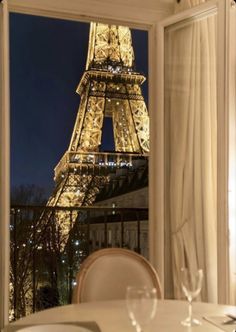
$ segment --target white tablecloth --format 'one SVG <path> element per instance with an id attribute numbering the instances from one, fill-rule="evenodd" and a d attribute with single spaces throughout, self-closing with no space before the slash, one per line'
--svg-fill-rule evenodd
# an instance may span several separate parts
<path id="1" fill-rule="evenodd" d="M 16 326 L 42 324 L 60 322 L 95 322 L 99 325 L 101 332 L 136 332 L 130 321 L 127 314 L 126 305 L 124 300 L 115 301 L 107 301 L 84 303 L 76 305 L 67 305 L 42 311 L 28 316 L 16 322 L 12 323 L 6 331 L 16 331 Z M 236 307 L 226 306 L 197 302 L 193 304 L 193 315 L 201 321 L 203 325 L 191 328 L 187 328 L 181 325 L 180 321 L 187 317 L 188 311 L 188 307 L 187 302 L 183 301 L 169 300 L 159 300 L 157 312 L 155 317 L 150 324 L 146 327 L 144 332 L 189 332 L 193 331 L 198 332 L 215 332 L 220 331 L 233 332 L 236 328 L 236 324 L 230 325 L 221 324 L 221 322 L 227 318 L 223 316 L 227 313 L 236 313 Z M 213 318 L 213 323 L 206 320 L 204 317 Z"/>

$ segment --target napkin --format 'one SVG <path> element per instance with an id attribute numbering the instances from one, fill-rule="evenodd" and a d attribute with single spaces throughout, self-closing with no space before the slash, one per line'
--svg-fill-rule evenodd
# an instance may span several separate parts
<path id="1" fill-rule="evenodd" d="M 85 321 L 83 322 L 54 322 L 51 324 L 60 324 L 78 326 L 84 327 L 92 332 L 101 332 L 101 331 L 98 325 L 95 321 Z M 36 324 L 29 324 L 25 325 L 15 324 L 10 324 L 6 327 L 5 327 L 3 331 L 6 332 L 15 332 L 21 329 L 32 326 L 37 325 L 44 325 L 43 324 Z M 51 323 L 44 323 L 48 325 Z"/>
<path id="2" fill-rule="evenodd" d="M 203 318 L 214 325 L 218 327 L 222 330 L 228 332 L 232 332 L 235 328 L 236 330 L 236 322 L 228 324 L 223 323 L 227 320 L 230 320 L 230 318 L 226 316 L 205 316 Z"/>

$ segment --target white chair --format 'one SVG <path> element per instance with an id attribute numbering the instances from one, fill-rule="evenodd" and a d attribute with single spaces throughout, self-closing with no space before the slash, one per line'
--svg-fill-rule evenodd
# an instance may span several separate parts
<path id="1" fill-rule="evenodd" d="M 73 292 L 73 303 L 119 299 L 125 299 L 126 289 L 127 286 L 147 286 L 156 288 L 158 298 L 162 298 L 162 292 L 160 282 L 157 273 L 150 263 L 142 256 L 130 250 L 119 248 L 105 248 L 97 251 L 88 256 L 82 264 L 76 278 L 77 284 Z"/>

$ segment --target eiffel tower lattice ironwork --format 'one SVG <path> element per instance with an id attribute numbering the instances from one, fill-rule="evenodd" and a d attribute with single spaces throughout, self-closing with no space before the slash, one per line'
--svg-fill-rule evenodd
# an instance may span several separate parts
<path id="1" fill-rule="evenodd" d="M 76 207 L 92 205 L 99 191 L 109 180 L 110 174 L 120 167 L 132 167 L 133 160 L 139 158 L 146 158 L 149 151 L 149 117 L 141 89 L 141 84 L 145 81 L 145 77 L 134 70 L 134 54 L 130 29 L 126 27 L 96 23 L 91 23 L 86 69 L 76 91 L 82 96 L 71 140 L 68 149 L 58 164 L 55 169 L 55 189 L 48 201 L 47 206 Z M 104 120 L 105 116 L 112 117 L 115 148 L 113 153 L 100 152 L 101 139 Z M 70 224 L 75 222 L 77 216 L 74 211 L 72 217 L 69 212 L 57 212 L 57 225 L 65 236 L 61 239 L 65 244 Z"/>

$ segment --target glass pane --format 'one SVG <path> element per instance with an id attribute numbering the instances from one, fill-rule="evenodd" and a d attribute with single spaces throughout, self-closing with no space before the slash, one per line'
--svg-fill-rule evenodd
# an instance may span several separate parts
<path id="1" fill-rule="evenodd" d="M 216 73 L 216 25 L 217 15 L 213 13 L 207 16 L 184 21 L 166 28 L 165 34 L 165 182 L 165 292 L 167 297 L 182 298 L 184 297 L 180 287 L 180 268 L 186 266 L 192 268 L 202 268 L 204 272 L 204 283 L 200 298 L 205 301 L 215 302 L 217 294 L 217 271 L 216 228 L 217 218 L 216 214 L 217 192 L 217 114 Z"/>
<path id="2" fill-rule="evenodd" d="M 11 240 L 10 285 L 10 320 L 18 319 L 33 312 L 70 302 L 78 271 L 83 260 L 93 251 L 106 247 L 126 247 L 148 257 L 148 166 L 149 144 L 148 86 L 148 71 L 147 32 L 114 25 L 98 23 L 84 23 L 11 13 L 10 17 L 11 127 L 11 203 L 10 236 Z"/>

